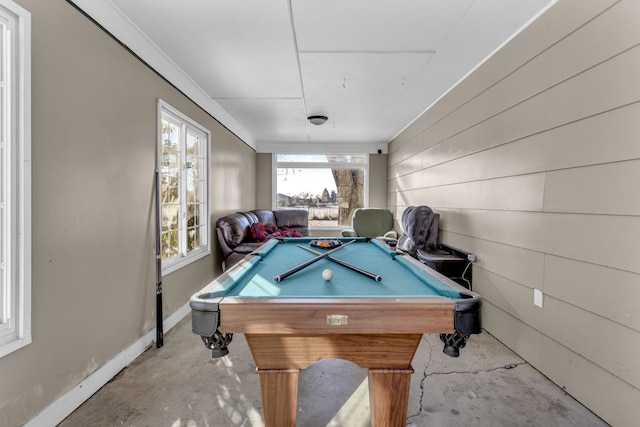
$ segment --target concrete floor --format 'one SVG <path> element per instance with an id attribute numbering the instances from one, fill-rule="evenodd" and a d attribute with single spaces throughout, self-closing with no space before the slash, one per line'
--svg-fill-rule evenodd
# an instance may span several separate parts
<path id="1" fill-rule="evenodd" d="M 259 382 L 251 355 L 242 335 L 235 335 L 227 357 L 212 360 L 198 337 L 190 332 L 191 318 L 187 317 L 165 335 L 164 347 L 149 349 L 59 425 L 63 427 L 118 426 L 141 427 L 256 427 L 263 426 Z M 414 359 L 407 426 L 414 427 L 428 426 L 604 426 L 608 425 L 576 401 L 487 333 L 472 337 L 457 359 L 444 356 L 438 335 L 424 336 Z M 299 382 L 298 427 L 365 427 L 370 425 L 366 370 L 343 360 L 326 360 L 318 363 L 301 372 Z"/>

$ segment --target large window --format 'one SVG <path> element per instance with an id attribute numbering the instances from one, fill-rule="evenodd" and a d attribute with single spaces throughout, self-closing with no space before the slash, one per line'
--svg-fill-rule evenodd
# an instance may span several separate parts
<path id="1" fill-rule="evenodd" d="M 276 186 L 276 207 L 280 209 L 292 208 L 309 210 L 310 228 L 317 229 L 343 228 L 350 225 L 353 209 L 367 206 L 368 182 L 368 154 L 333 154 L 319 155 L 275 154 Z"/>
<path id="2" fill-rule="evenodd" d="M 0 257 L 0 357 L 31 343 L 31 225 L 30 110 L 30 14 L 12 1 L 0 0 L 0 234 L 1 238 Z"/>
<path id="3" fill-rule="evenodd" d="M 205 129 L 162 101 L 159 101 L 160 128 L 159 155 L 161 186 L 160 198 L 161 204 L 161 242 L 163 273 L 172 271 L 209 253 L 209 208 L 208 203 L 209 185 L 209 165 L 208 158 L 210 133 Z"/>

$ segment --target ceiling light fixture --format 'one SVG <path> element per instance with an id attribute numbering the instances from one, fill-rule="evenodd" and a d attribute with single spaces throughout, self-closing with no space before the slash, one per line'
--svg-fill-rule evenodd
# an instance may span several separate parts
<path id="1" fill-rule="evenodd" d="M 313 124 L 316 125 L 321 125 L 325 123 L 328 119 L 328 117 L 319 115 L 314 115 L 307 117 L 307 120 Z"/>

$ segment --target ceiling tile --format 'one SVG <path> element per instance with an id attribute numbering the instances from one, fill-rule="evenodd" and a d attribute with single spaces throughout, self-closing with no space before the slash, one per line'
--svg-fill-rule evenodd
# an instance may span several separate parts
<path id="1" fill-rule="evenodd" d="M 322 1 L 292 0 L 292 8 L 299 51 L 414 51 L 435 50 L 455 27 L 461 18 L 474 0 L 459 0 L 455 1 L 443 0 L 352 0 L 348 1 L 336 0 Z"/>
<path id="2" fill-rule="evenodd" d="M 150 0 L 115 0 L 123 12 L 134 17 L 136 25 L 179 67 L 212 97 L 260 98 L 301 97 L 301 88 L 288 4 L 282 0 L 233 0 L 182 0 L 178 2 Z"/>
<path id="3" fill-rule="evenodd" d="M 413 82 L 429 61 L 431 55 L 426 53 L 305 53 L 299 55 L 304 85 L 306 106 L 310 114 L 321 114 L 329 116 L 331 126 L 321 128 L 322 135 L 312 134 L 312 138 L 321 136 L 333 141 L 337 138 L 332 135 L 340 134 L 344 137 L 355 138 L 360 142 L 372 139 L 387 139 L 393 136 L 392 131 L 385 130 L 380 120 L 390 114 L 405 91 L 410 90 Z M 332 129 L 331 133 L 323 130 L 328 128 Z M 402 114 L 399 109 L 395 114 Z"/>
<path id="4" fill-rule="evenodd" d="M 222 99 L 217 101 L 225 111 L 229 112 L 231 116 L 238 118 L 239 124 L 248 130 L 261 140 L 268 141 L 288 141 L 293 142 L 308 141 L 306 117 L 303 104 L 301 99 Z"/>

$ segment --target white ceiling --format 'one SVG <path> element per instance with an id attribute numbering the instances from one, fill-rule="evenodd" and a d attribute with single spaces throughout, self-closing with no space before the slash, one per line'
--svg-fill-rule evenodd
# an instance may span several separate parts
<path id="1" fill-rule="evenodd" d="M 387 143 L 449 89 L 555 0 L 150 0 L 75 0 L 77 5 L 257 151 L 352 152 L 386 150 Z M 307 115 L 325 115 L 330 118 L 323 126 L 307 123 Z"/>

